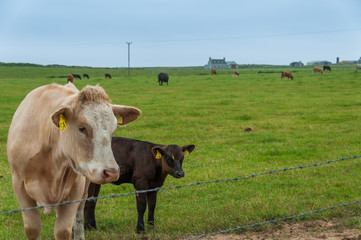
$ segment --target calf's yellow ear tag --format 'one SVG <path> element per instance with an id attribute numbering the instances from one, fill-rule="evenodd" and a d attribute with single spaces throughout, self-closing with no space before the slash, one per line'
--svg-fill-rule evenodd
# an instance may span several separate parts
<path id="1" fill-rule="evenodd" d="M 158 150 L 157 149 L 157 153 L 155 157 L 157 159 L 161 159 L 161 155 L 162 156 Z"/>
<path id="2" fill-rule="evenodd" d="M 59 125 L 61 131 L 63 131 L 67 128 L 66 124 L 66 120 L 64 116 L 62 115 L 64 114 L 60 114 Z"/>
<path id="3" fill-rule="evenodd" d="M 182 153 L 184 153 L 184 157 L 190 156 L 188 155 L 190 154 L 188 150 L 186 150 Z"/>
<path id="4" fill-rule="evenodd" d="M 117 123 L 121 125 L 122 123 L 123 125 L 123 118 L 121 116 L 117 116 Z"/>

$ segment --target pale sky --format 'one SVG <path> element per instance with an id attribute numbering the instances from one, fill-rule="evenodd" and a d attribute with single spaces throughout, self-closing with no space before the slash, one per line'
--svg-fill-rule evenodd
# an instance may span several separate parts
<path id="1" fill-rule="evenodd" d="M 335 62 L 337 56 L 342 60 L 358 60 L 361 56 L 361 0 L 254 0 L 250 1 L 236 0 L 128 0 L 63 0 L 59 1 L 45 0 L 0 0 L 0 62 L 17 62 L 43 64 L 56 64 L 99 67 L 128 67 L 128 48 L 126 42 L 132 42 L 130 67 L 202 66 L 206 64 L 209 58 L 226 58 L 227 62 L 232 60 L 240 64 L 264 64 L 287 65 L 294 61 L 301 61 L 305 64 L 310 61 L 323 60 Z"/>

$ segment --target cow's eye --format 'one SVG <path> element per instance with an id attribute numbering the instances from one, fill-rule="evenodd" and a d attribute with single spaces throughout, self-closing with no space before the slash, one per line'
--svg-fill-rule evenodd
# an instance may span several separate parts
<path id="1" fill-rule="evenodd" d="M 88 135 L 88 132 L 86 128 L 85 127 L 82 127 L 78 128 L 80 132 L 86 135 Z"/>

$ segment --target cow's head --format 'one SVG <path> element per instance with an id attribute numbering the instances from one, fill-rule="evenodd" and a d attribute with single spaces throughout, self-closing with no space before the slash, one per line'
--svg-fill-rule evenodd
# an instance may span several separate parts
<path id="1" fill-rule="evenodd" d="M 111 148 L 111 138 L 115 131 L 118 125 L 125 125 L 137 119 L 142 112 L 138 109 L 130 106 L 112 105 L 105 92 L 98 84 L 96 87 L 87 86 L 74 97 L 52 115 L 52 120 L 56 127 L 60 128 L 59 146 L 62 154 L 69 160 L 72 167 L 76 172 L 87 177 L 90 181 L 100 184 L 116 181 L 119 176 L 119 168 L 114 158 Z"/>
<path id="2" fill-rule="evenodd" d="M 161 159 L 163 171 L 171 175 L 176 178 L 181 178 L 185 175 L 183 170 L 182 169 L 182 165 L 184 157 L 188 155 L 195 149 L 195 145 L 188 145 L 181 147 L 177 145 L 169 145 L 167 146 L 156 146 L 151 149 L 152 153 L 156 159 Z"/>

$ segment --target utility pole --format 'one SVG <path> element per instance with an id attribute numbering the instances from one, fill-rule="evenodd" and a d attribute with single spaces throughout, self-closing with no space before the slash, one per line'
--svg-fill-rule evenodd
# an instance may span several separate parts
<path id="1" fill-rule="evenodd" d="M 128 76 L 130 76 L 130 44 L 132 44 L 132 42 L 126 42 L 127 45 L 128 43 Z"/>

